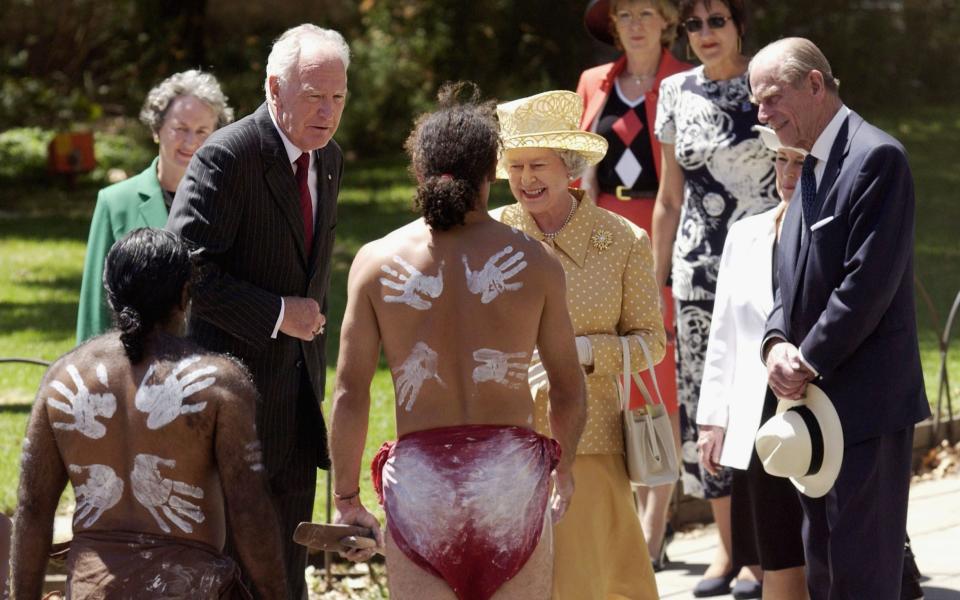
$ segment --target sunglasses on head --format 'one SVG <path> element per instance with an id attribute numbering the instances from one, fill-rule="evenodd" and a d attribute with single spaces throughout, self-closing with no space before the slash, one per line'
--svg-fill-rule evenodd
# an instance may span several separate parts
<path id="1" fill-rule="evenodd" d="M 704 24 L 704 20 L 698 17 L 691 17 L 683 23 L 684 29 L 689 33 L 697 33 L 701 31 Z M 726 17 L 718 15 L 711 15 L 706 20 L 706 24 L 710 29 L 715 30 L 723 28 L 728 20 L 732 20 L 732 17 Z"/>

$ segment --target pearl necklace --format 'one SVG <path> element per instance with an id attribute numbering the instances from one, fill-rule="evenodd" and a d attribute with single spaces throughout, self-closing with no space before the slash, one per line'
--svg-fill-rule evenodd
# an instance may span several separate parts
<path id="1" fill-rule="evenodd" d="M 561 225 L 559 229 L 551 233 L 544 233 L 544 238 L 552 242 L 569 223 L 572 219 L 578 206 L 577 198 L 571 196 L 572 203 L 570 211 Z"/>

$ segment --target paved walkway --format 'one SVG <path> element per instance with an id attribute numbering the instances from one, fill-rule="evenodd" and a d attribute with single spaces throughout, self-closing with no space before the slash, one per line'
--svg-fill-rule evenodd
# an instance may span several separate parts
<path id="1" fill-rule="evenodd" d="M 960 478 L 955 477 L 936 481 L 917 482 L 911 488 L 907 527 L 920 570 L 924 577 L 922 584 L 926 600 L 960 600 Z M 656 574 L 661 599 L 680 600 L 692 598 L 692 590 L 709 563 L 718 539 L 713 525 L 677 536 L 667 550 L 671 563 L 666 571 Z"/>

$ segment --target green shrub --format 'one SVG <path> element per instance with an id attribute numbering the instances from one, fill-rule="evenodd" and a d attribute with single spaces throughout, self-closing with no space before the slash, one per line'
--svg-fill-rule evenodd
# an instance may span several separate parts
<path id="1" fill-rule="evenodd" d="M 30 183 L 41 182 L 48 178 L 47 163 L 48 144 L 53 139 L 55 132 L 37 127 L 27 127 L 8 130 L 0 134 L 0 182 L 17 183 Z M 93 171 L 81 177 L 81 182 L 102 185 L 107 183 L 107 170 L 115 168 L 121 169 L 129 175 L 134 175 L 144 169 L 156 155 L 156 148 L 145 144 L 133 136 L 122 133 L 103 132 L 94 131 L 94 149 L 97 165 Z"/>
<path id="2" fill-rule="evenodd" d="M 54 133 L 37 127 L 28 127 L 8 130 L 0 133 L 0 180 L 8 181 L 29 182 L 41 181 L 46 175 L 47 169 L 47 146 L 53 137 Z"/>

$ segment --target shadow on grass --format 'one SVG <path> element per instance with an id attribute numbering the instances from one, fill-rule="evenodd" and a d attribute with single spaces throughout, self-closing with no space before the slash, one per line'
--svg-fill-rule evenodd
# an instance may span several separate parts
<path id="1" fill-rule="evenodd" d="M 25 216 L 18 213 L 13 214 L 0 219 L 0 239 L 13 239 L 29 241 L 47 241 L 62 240 L 86 242 L 88 236 L 90 221 L 89 216 Z"/>
<path id="2" fill-rule="evenodd" d="M 4 415 L 23 414 L 29 414 L 33 408 L 32 404 L 24 403 L 13 403 L 11 404 L 0 404 L 0 416 Z"/>
<path id="3" fill-rule="evenodd" d="M 0 332 L 14 332 L 26 330 L 35 330 L 34 339 L 39 342 L 58 341 L 74 336 L 76 324 L 77 306 L 75 301 L 53 301 L 49 302 L 29 302 L 25 303 L 9 302 L 0 302 Z"/>

